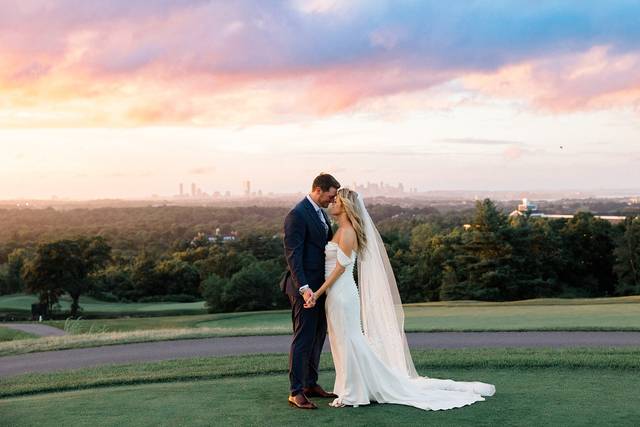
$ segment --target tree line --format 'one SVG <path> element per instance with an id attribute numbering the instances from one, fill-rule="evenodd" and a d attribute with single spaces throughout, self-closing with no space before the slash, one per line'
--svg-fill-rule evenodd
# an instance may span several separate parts
<path id="1" fill-rule="evenodd" d="M 625 222 L 615 225 L 588 212 L 579 212 L 569 219 L 551 219 L 525 215 L 509 217 L 500 211 L 490 199 L 477 202 L 473 217 L 467 227 L 458 227 L 448 230 L 427 223 L 418 225 L 412 229 L 408 241 L 396 241 L 393 256 L 402 294 L 406 302 L 468 299 L 492 301 L 516 300 L 543 297 L 600 297 L 636 294 L 640 293 L 640 282 L 637 267 L 640 260 L 640 219 L 629 217 Z"/>
<path id="2" fill-rule="evenodd" d="M 72 297 L 71 316 L 77 316 L 81 310 L 81 295 L 89 295 L 102 300 L 123 302 L 194 301 L 205 299 L 210 312 L 261 310 L 286 307 L 288 303 L 277 286 L 286 265 L 283 255 L 281 222 L 286 210 L 281 208 L 219 208 L 213 220 L 198 208 L 173 209 L 141 208 L 130 219 L 121 212 L 107 210 L 109 219 L 100 221 L 94 212 L 74 212 L 65 229 L 63 212 L 44 212 L 55 218 L 55 226 L 37 223 L 32 230 L 18 226 L 0 246 L 4 254 L 0 268 L 0 293 L 30 292 L 38 295 L 41 303 L 53 308 L 61 295 L 67 293 Z M 589 212 L 580 212 L 570 219 L 551 219 L 526 216 L 509 217 L 492 200 L 476 202 L 474 209 L 443 212 L 428 207 L 406 208 L 389 205 L 374 205 L 369 208 L 385 242 L 404 302 L 469 299 L 495 301 L 548 297 L 592 297 L 640 294 L 640 219 L 631 217 L 618 225 L 599 219 Z M 199 233 L 212 233 L 215 228 L 238 231 L 238 240 L 229 242 L 192 238 Z M 146 224 L 140 212 L 154 213 Z M 61 238 L 52 239 L 52 229 L 60 229 Z M 16 232 L 26 238 L 15 239 Z M 85 233 L 79 237 L 73 234 L 79 231 Z M 119 230 L 119 223 L 129 234 Z"/>

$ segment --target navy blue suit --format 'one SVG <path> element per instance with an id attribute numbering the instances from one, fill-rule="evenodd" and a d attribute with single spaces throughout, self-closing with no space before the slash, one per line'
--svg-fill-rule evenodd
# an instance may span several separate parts
<path id="1" fill-rule="evenodd" d="M 305 198 L 294 207 L 285 218 L 284 231 L 284 248 L 288 268 L 280 285 L 281 289 L 289 298 L 292 308 L 293 338 L 290 350 L 289 365 L 289 375 L 292 395 L 298 394 L 305 387 L 312 387 L 317 384 L 319 360 L 326 336 L 327 328 L 325 313 L 325 296 L 320 297 L 315 306 L 309 309 L 303 307 L 305 301 L 298 291 L 301 286 L 308 285 L 315 292 L 325 281 L 325 246 L 333 235 L 331 227 L 326 230 L 312 204 Z M 321 209 L 327 225 L 329 220 Z"/>

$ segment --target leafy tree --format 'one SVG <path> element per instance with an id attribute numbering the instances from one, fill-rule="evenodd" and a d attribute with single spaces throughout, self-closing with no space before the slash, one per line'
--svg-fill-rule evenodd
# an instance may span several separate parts
<path id="1" fill-rule="evenodd" d="M 206 259 L 209 255 L 210 250 L 208 246 L 199 246 L 201 247 L 192 248 L 190 247 L 182 251 L 174 252 L 173 257 L 186 262 L 193 264 L 194 262 Z"/>
<path id="2" fill-rule="evenodd" d="M 106 300 L 115 300 L 125 302 L 137 300 L 138 296 L 131 277 L 132 275 L 131 270 L 128 266 L 114 265 L 110 265 L 105 268 L 95 273 L 91 276 L 92 284 L 89 294 L 99 299 Z"/>
<path id="3" fill-rule="evenodd" d="M 112 260 L 111 253 L 112 248 L 103 237 L 99 236 L 88 238 L 81 238 L 77 240 L 82 250 L 82 256 L 85 261 L 86 269 L 89 273 L 96 271 L 103 268 Z"/>
<path id="4" fill-rule="evenodd" d="M 232 244 L 233 248 L 240 252 L 247 252 L 254 256 L 256 259 L 261 261 L 273 259 L 284 255 L 282 240 L 277 234 L 270 235 L 253 232 L 243 236 Z"/>
<path id="5" fill-rule="evenodd" d="M 7 281 L 7 270 L 6 265 L 0 265 L 0 295 L 3 295 L 13 293 L 8 290 Z"/>
<path id="6" fill-rule="evenodd" d="M 165 294 L 173 295 L 180 294 L 199 296 L 200 275 L 197 269 L 187 262 L 173 258 L 159 262 L 155 268 L 155 277 L 158 283 L 158 287 L 164 290 Z"/>
<path id="7" fill-rule="evenodd" d="M 76 316 L 79 309 L 79 297 L 88 291 L 90 283 L 88 279 L 89 274 L 104 266 L 109 259 L 110 249 L 102 237 L 94 237 L 75 240 L 64 240 L 38 245 L 35 258 L 25 265 L 23 277 L 28 291 L 40 294 L 40 302 L 47 305 L 50 310 L 64 292 L 68 292 L 72 300 L 70 316 Z"/>
<path id="8" fill-rule="evenodd" d="M 246 266 L 232 277 L 230 281 L 225 285 L 223 296 L 223 305 L 226 310 L 241 311 L 250 311 L 272 309 L 280 306 L 279 301 L 285 300 L 284 299 L 278 287 L 278 283 L 282 272 L 279 266 L 273 261 L 261 261 Z"/>
<path id="9" fill-rule="evenodd" d="M 565 265 L 560 273 L 560 277 L 574 295 L 590 297 L 612 295 L 615 290 L 615 277 L 613 269 L 614 261 L 613 249 L 614 249 L 613 231 L 610 222 L 596 218 L 590 212 L 580 212 L 567 221 L 560 233 L 563 241 L 562 254 Z"/>
<path id="10" fill-rule="evenodd" d="M 143 250 L 135 259 L 132 265 L 131 278 L 135 291 L 133 295 L 136 300 L 140 297 L 145 296 L 160 295 L 165 294 L 165 290 L 160 288 L 156 272 L 156 259 L 147 252 Z"/>
<path id="11" fill-rule="evenodd" d="M 24 266 L 23 278 L 27 291 L 31 293 L 38 293 L 40 304 L 46 304 L 50 313 L 60 297 L 64 292 L 66 287 L 80 287 L 80 282 L 83 278 L 83 274 L 85 266 L 78 243 L 70 240 L 63 240 L 55 242 L 39 245 L 34 258 Z"/>
<path id="12" fill-rule="evenodd" d="M 465 283 L 460 281 L 457 276 L 455 269 L 450 265 L 446 265 L 443 270 L 442 279 L 442 283 L 440 289 L 440 299 L 447 301 L 448 300 L 461 300 L 469 297 L 468 290 Z"/>
<path id="13" fill-rule="evenodd" d="M 404 267 L 400 269 L 399 280 L 399 290 L 403 301 L 408 302 L 431 301 L 438 301 L 443 275 L 443 264 L 448 254 L 445 245 L 445 237 L 439 234 L 431 224 L 422 224 L 413 228 L 411 232 L 410 249 L 408 254 L 403 261 Z"/>
<path id="14" fill-rule="evenodd" d="M 79 297 L 89 291 L 91 283 L 88 276 L 94 273 L 105 266 L 111 259 L 111 248 L 106 242 L 104 238 L 98 236 L 90 238 L 81 238 L 73 242 L 76 244 L 72 246 L 73 250 L 78 250 L 77 255 L 82 263 L 82 268 L 77 272 L 78 276 L 77 280 L 68 281 L 63 285 L 64 290 L 69 294 L 72 299 L 70 316 L 75 317 L 79 309 Z"/>
<path id="15" fill-rule="evenodd" d="M 206 302 L 206 306 L 209 313 L 221 312 L 225 311 L 224 300 L 224 291 L 228 283 L 228 279 L 225 279 L 215 274 L 212 274 L 202 282 L 201 287 L 202 295 Z"/>
<path id="16" fill-rule="evenodd" d="M 209 247 L 209 255 L 204 259 L 193 262 L 199 270 L 201 277 L 207 277 L 212 274 L 225 278 L 230 278 L 244 267 L 257 261 L 255 257 L 249 253 L 245 252 L 239 252 L 233 248 L 228 247 L 224 245 L 217 245 Z"/>
<path id="17" fill-rule="evenodd" d="M 557 230 L 552 226 L 553 222 L 546 219 L 527 217 L 517 217 L 510 222 L 509 241 L 513 249 L 510 259 L 510 263 L 515 273 L 515 277 L 506 285 L 506 292 L 509 299 L 527 299 L 539 297 L 551 297 L 559 294 L 561 290 L 557 275 L 560 265 L 560 254 L 561 242 Z"/>
<path id="18" fill-rule="evenodd" d="M 618 244 L 614 252 L 616 260 L 614 268 L 618 278 L 618 284 L 616 290 L 616 294 L 623 295 L 640 294 L 640 218 L 629 218 L 625 221 L 623 234 L 618 240 Z"/>
<path id="19" fill-rule="evenodd" d="M 475 214 L 473 220 L 473 225 L 476 230 L 487 233 L 498 233 L 502 231 L 506 225 L 506 218 L 504 214 L 498 210 L 494 202 L 489 199 L 485 199 L 481 201 L 476 202 Z"/>
<path id="20" fill-rule="evenodd" d="M 6 287 L 6 293 L 16 293 L 24 290 L 24 283 L 22 277 L 22 269 L 26 261 L 30 255 L 29 251 L 23 248 L 18 248 L 9 254 L 7 258 Z"/>
<path id="21" fill-rule="evenodd" d="M 461 235 L 461 243 L 454 247 L 456 254 L 448 266 L 455 271 L 455 276 L 450 274 L 446 277 L 449 281 L 456 279 L 457 283 L 448 283 L 448 288 L 455 288 L 458 296 L 465 299 L 492 300 L 511 299 L 506 285 L 515 279 L 515 272 L 511 264 L 511 257 L 513 249 L 509 241 L 509 231 L 506 216 L 498 210 L 492 200 L 486 199 L 476 203 L 476 210 L 471 229 Z M 441 298 L 446 299 L 451 297 L 451 291 L 441 292 Z"/>

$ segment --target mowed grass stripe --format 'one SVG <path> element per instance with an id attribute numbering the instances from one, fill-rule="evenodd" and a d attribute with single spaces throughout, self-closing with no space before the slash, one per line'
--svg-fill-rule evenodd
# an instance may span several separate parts
<path id="1" fill-rule="evenodd" d="M 507 303 L 503 305 L 477 303 L 473 304 L 444 306 L 439 303 L 431 305 L 405 305 L 405 331 L 410 332 L 492 331 L 563 330 L 640 330 L 640 303 L 628 303 L 610 304 L 572 304 L 518 305 Z M 210 327 L 230 329 L 258 327 L 275 330 L 283 330 L 291 326 L 290 311 L 275 312 L 243 313 L 236 316 L 221 317 L 196 323 L 200 327 Z"/>
<path id="2" fill-rule="evenodd" d="M 195 314 L 199 313 L 206 314 L 205 301 L 190 302 L 186 303 L 168 302 L 130 303 L 109 302 L 103 301 L 87 296 L 80 297 L 80 304 L 84 313 L 93 314 L 121 314 L 128 313 L 136 315 L 155 313 L 186 313 Z M 20 313 L 31 313 L 31 304 L 38 302 L 37 295 L 19 294 L 3 295 L 0 299 L 0 311 Z M 68 295 L 63 295 L 59 302 L 61 310 L 69 312 L 72 300 Z"/>
<path id="3" fill-rule="evenodd" d="M 509 330 L 513 331 L 532 330 L 640 330 L 640 297 L 622 297 L 618 298 L 575 299 L 569 300 L 543 299 L 498 303 L 470 301 L 463 301 L 411 304 L 405 305 L 405 329 L 410 332 L 461 331 L 478 331 Z M 276 333 L 288 333 L 291 326 L 290 309 L 270 311 L 151 317 L 141 317 L 114 319 L 88 319 L 77 322 L 77 332 L 87 332 L 92 328 L 115 332 L 157 329 L 173 329 L 207 327 L 228 329 L 231 334 L 236 329 L 258 328 Z M 46 323 L 62 329 L 65 321 L 51 321 Z"/>
<path id="4" fill-rule="evenodd" d="M 433 426 L 535 426 L 539 425 L 570 426 L 598 425 L 635 426 L 640 415 L 640 407 L 633 401 L 637 388 L 636 378 L 627 371 L 606 369 L 580 370 L 559 368 L 539 369 L 504 368 L 500 369 L 463 369 L 446 368 L 424 372 L 435 377 L 466 381 L 479 380 L 491 382 L 497 386 L 497 394 L 471 406 L 445 411 L 425 411 L 401 405 L 370 405 L 357 408 L 332 408 L 328 406 L 330 399 L 313 399 L 320 407 L 314 411 L 302 411 L 289 407 L 286 402 L 288 380 L 284 373 L 193 381 L 112 387 L 19 397 L 0 400 L 0 411 L 6 424 L 14 426 L 58 426 L 63 419 L 66 424 L 77 426 L 152 426 L 164 425 L 197 426 L 225 425 L 234 426 L 260 425 L 293 426 L 307 425 L 366 426 L 428 425 Z M 319 381 L 329 389 L 335 377 L 331 371 L 321 371 Z"/>
<path id="5" fill-rule="evenodd" d="M 286 374 L 288 365 L 288 354 L 263 354 L 256 355 L 181 359 L 166 361 L 104 366 L 59 372 L 27 374 L 0 378 L 0 398 L 32 394 L 123 385 L 217 379 L 225 377 L 250 376 L 280 373 Z M 430 370 L 447 368 L 456 369 L 608 369 L 631 371 L 636 376 L 640 370 L 640 347 L 624 348 L 520 349 L 417 350 L 412 352 L 417 369 L 426 376 Z M 327 354 L 322 356 L 320 370 L 331 371 L 333 367 L 331 356 Z"/>
<path id="6" fill-rule="evenodd" d="M 0 323 L 0 342 L 20 340 L 31 339 L 37 338 L 39 336 L 22 331 L 4 327 Z"/>
<path id="7" fill-rule="evenodd" d="M 185 314 L 206 314 L 205 302 L 201 301 L 185 303 L 171 302 L 143 303 L 126 303 L 101 301 L 88 296 L 82 296 L 79 301 L 85 315 L 107 314 L 116 315 L 120 314 L 143 315 L 167 315 L 177 312 Z M 640 304 L 640 296 L 629 296 L 625 297 L 601 298 L 584 298 L 568 299 L 556 298 L 524 300 L 520 301 L 496 302 L 468 301 L 451 301 L 408 304 L 406 307 L 500 307 L 549 306 L 569 305 L 567 306 L 587 305 L 636 304 Z M 37 296 L 20 293 L 0 296 L 0 312 L 15 312 L 30 313 L 32 303 L 37 303 Z M 70 310 L 71 298 L 67 295 L 63 295 L 60 299 L 60 308 L 64 311 Z"/>

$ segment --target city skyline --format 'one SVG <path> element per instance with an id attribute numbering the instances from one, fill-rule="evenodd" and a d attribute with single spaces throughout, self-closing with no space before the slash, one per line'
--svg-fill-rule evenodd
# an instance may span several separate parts
<path id="1" fill-rule="evenodd" d="M 263 192 L 261 188 L 252 187 L 251 180 L 244 180 L 242 183 L 242 192 L 234 194 L 232 191 L 213 188 L 208 191 L 204 190 L 198 182 L 190 182 L 191 192 L 185 192 L 185 183 L 181 182 L 178 185 L 178 193 L 171 196 L 174 198 L 181 199 L 196 198 L 205 199 L 210 198 L 233 197 L 256 198 L 254 197 L 290 195 L 294 193 L 287 193 Z M 418 193 L 416 188 L 410 188 L 405 194 L 403 182 L 396 185 L 382 182 L 377 183 L 370 182 L 362 183 L 355 182 L 345 186 L 368 196 L 404 196 Z M 162 196 L 155 194 L 156 198 Z"/>
<path id="2" fill-rule="evenodd" d="M 243 181 L 259 182 L 263 194 L 305 192 L 319 171 L 333 173 L 340 182 L 398 182 L 421 191 L 627 189 L 640 180 L 640 49 L 635 19 L 640 13 L 640 4 L 624 1 L 598 2 L 461 2 L 444 7 L 438 2 L 379 2 L 318 0 L 267 2 L 151 2 L 139 3 L 60 0 L 46 5 L 34 0 L 0 3 L 0 145 L 0 199 L 35 198 L 142 198 L 165 193 L 178 182 L 206 181 L 210 187 L 241 194 Z"/>
<path id="3" fill-rule="evenodd" d="M 627 199 L 633 204 L 637 204 L 640 196 L 640 187 L 613 189 L 595 189 L 589 190 L 573 189 L 525 190 L 521 189 L 505 190 L 489 190 L 485 189 L 469 190 L 432 190 L 422 191 L 416 188 L 405 188 L 403 183 L 391 184 L 382 182 L 378 183 L 369 182 L 363 183 L 352 182 L 342 186 L 356 191 L 366 198 L 392 198 L 403 199 L 408 202 L 453 200 L 463 201 L 478 200 L 487 198 L 504 201 L 523 200 L 530 198 L 537 200 L 558 200 L 562 199 L 573 200 L 598 198 Z M 272 201 L 294 200 L 298 197 L 309 193 L 309 189 L 292 191 L 268 192 L 257 189 L 247 191 L 247 182 L 251 186 L 250 181 L 243 181 L 241 190 L 236 192 L 192 182 L 187 185 L 183 182 L 177 184 L 178 192 L 167 191 L 136 197 L 78 198 L 64 197 L 54 194 L 49 197 L 0 199 L 0 202 L 17 202 L 19 207 L 45 207 L 58 202 L 124 202 L 163 201 L 173 204 L 200 202 L 244 202 L 252 200 Z"/>

